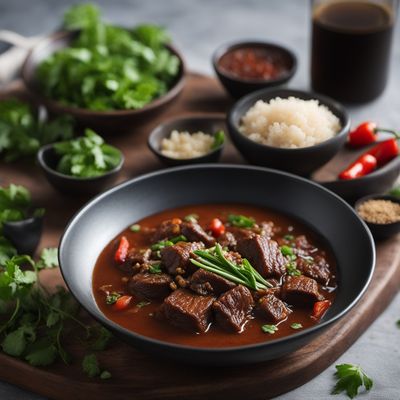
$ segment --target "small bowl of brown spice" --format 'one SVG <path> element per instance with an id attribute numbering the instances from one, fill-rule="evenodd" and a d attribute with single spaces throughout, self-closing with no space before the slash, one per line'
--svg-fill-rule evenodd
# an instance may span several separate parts
<path id="1" fill-rule="evenodd" d="M 386 239 L 400 232 L 400 198 L 388 195 L 371 195 L 362 198 L 356 202 L 355 207 L 358 214 L 366 223 L 370 229 L 375 239 Z"/>

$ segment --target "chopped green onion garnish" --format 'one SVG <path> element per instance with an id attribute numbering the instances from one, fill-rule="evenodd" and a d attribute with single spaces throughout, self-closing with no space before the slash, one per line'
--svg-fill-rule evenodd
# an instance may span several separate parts
<path id="1" fill-rule="evenodd" d="M 280 247 L 281 253 L 285 256 L 292 256 L 294 255 L 293 250 L 291 247 L 284 245 Z"/>
<path id="2" fill-rule="evenodd" d="M 136 306 L 140 308 L 144 307 L 145 306 L 150 305 L 151 303 L 150 301 L 142 300 L 144 301 L 140 301 L 139 304 L 138 302 Z"/>
<path id="3" fill-rule="evenodd" d="M 292 323 L 290 326 L 291 328 L 296 330 L 299 329 L 303 328 L 302 324 L 300 323 Z"/>
<path id="4" fill-rule="evenodd" d="M 156 243 L 151 246 L 151 250 L 155 251 L 160 250 L 166 247 L 172 246 L 174 243 L 172 241 L 166 240 L 168 241 L 160 241 Z"/>
<path id="5" fill-rule="evenodd" d="M 264 333 L 274 334 L 277 330 L 278 332 L 278 327 L 275 325 L 263 325 L 261 328 Z"/>
<path id="6" fill-rule="evenodd" d="M 244 216 L 242 215 L 238 215 L 230 214 L 228 217 L 228 222 L 234 226 L 244 228 L 251 228 L 254 226 L 255 222 L 254 218 Z"/>
<path id="7" fill-rule="evenodd" d="M 187 242 L 187 238 L 183 235 L 180 235 L 170 239 L 170 243 L 171 241 L 174 245 L 175 244 L 179 242 Z"/>
<path id="8" fill-rule="evenodd" d="M 121 296 L 122 295 L 116 292 L 112 292 L 106 296 L 106 303 L 107 305 L 111 305 L 115 303 Z"/>
<path id="9" fill-rule="evenodd" d="M 292 241 L 294 240 L 294 236 L 289 234 L 288 234 L 283 237 L 283 238 L 288 241 Z"/>
<path id="10" fill-rule="evenodd" d="M 138 224 L 133 224 L 132 226 L 131 224 L 130 230 L 133 232 L 139 232 L 141 230 L 141 226 Z"/>
<path id="11" fill-rule="evenodd" d="M 295 262 L 291 262 L 286 266 L 286 270 L 288 274 L 288 275 L 293 276 L 299 276 L 301 275 L 301 271 L 297 269 L 297 266 Z"/>
<path id="12" fill-rule="evenodd" d="M 197 222 L 197 221 L 199 218 L 200 217 L 196 214 L 190 214 L 186 216 L 185 215 L 184 220 L 187 222 Z"/>
<path id="13" fill-rule="evenodd" d="M 155 264 L 154 264 L 149 267 L 149 272 L 153 274 L 159 274 L 163 271 L 161 269 L 161 264 L 159 263 Z"/>

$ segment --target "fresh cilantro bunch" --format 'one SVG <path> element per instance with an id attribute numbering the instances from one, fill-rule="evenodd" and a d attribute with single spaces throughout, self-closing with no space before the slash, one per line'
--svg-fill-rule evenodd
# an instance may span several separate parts
<path id="1" fill-rule="evenodd" d="M 338 394 L 344 391 L 346 392 L 349 398 L 353 399 L 358 394 L 358 390 L 360 386 L 364 386 L 365 390 L 368 391 L 373 387 L 373 381 L 367 375 L 359 365 L 349 364 L 343 364 L 339 365 L 336 365 L 336 371 L 335 376 L 337 377 L 338 381 L 333 390 L 331 394 Z"/>
<path id="2" fill-rule="evenodd" d="M 68 30 L 79 30 L 79 34 L 70 46 L 56 52 L 40 64 L 37 73 L 42 89 L 46 95 L 64 104 L 93 110 L 138 109 L 143 107 L 154 99 L 166 93 L 171 86 L 179 71 L 179 59 L 164 46 L 170 39 L 162 28 L 151 25 L 141 25 L 131 30 L 104 23 L 97 7 L 91 4 L 80 4 L 72 7 L 64 14 L 64 27 Z"/>
<path id="3" fill-rule="evenodd" d="M 104 143 L 104 140 L 92 130 L 86 129 L 84 136 L 68 141 L 57 143 L 54 146 L 56 153 L 61 156 L 57 166 L 57 171 L 64 174 L 82 178 L 88 178 L 100 176 L 118 166 L 121 160 L 121 152 L 114 147 Z"/>
<path id="4" fill-rule="evenodd" d="M 65 116 L 59 117 L 50 121 L 40 120 L 38 114 L 33 111 L 28 104 L 16 99 L 0 100 L 0 156 L 7 161 L 13 161 L 22 157 L 34 155 L 42 145 L 54 142 L 58 140 L 65 140 L 71 138 L 73 134 L 73 127 L 72 118 Z"/>

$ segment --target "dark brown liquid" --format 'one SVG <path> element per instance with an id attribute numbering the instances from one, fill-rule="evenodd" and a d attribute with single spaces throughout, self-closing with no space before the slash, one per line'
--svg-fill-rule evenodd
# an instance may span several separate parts
<path id="1" fill-rule="evenodd" d="M 388 9 L 383 6 L 367 2 L 345 1 L 347 2 L 333 2 L 317 7 L 313 16 L 312 39 L 312 88 L 316 91 L 346 102 L 367 102 L 379 96 L 383 91 L 387 81 L 393 26 L 393 17 Z"/>

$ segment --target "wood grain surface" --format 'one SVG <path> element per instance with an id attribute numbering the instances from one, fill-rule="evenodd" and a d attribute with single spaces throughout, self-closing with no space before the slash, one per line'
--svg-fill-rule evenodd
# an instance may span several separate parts
<path id="1" fill-rule="evenodd" d="M 23 362 L 0 353 L 0 379 L 4 380 L 53 399 L 122 399 L 131 398 L 139 400 L 176 399 L 200 400 L 209 399 L 267 399 L 286 392 L 305 383 L 331 365 L 369 326 L 390 302 L 400 286 L 400 235 L 377 245 L 377 267 L 369 289 L 355 308 L 343 318 L 310 343 L 294 353 L 277 360 L 248 366 L 217 368 L 201 368 L 173 363 L 147 355 L 115 339 L 109 349 L 99 355 L 100 363 L 112 373 L 112 379 L 105 381 L 87 378 L 81 371 L 79 360 L 83 350 L 76 344 L 71 349 L 75 362 L 68 366 L 60 363 L 48 368 L 34 368 Z M 126 162 L 118 180 L 122 181 L 163 167 L 147 147 L 147 134 L 161 121 L 181 114 L 210 112 L 215 113 L 225 112 L 231 104 L 219 84 L 212 78 L 190 73 L 183 92 L 176 102 L 162 114 L 140 126 L 133 126 L 129 134 L 108 136 L 107 140 L 122 149 Z M 28 161 L 22 163 L 0 164 L 0 178 L 3 183 L 11 182 L 24 185 L 31 190 L 35 204 L 47 208 L 45 227 L 40 247 L 56 246 L 67 222 L 72 216 L 88 199 L 62 196 L 52 188 L 41 173 L 38 167 Z M 229 142 L 224 151 L 222 162 L 243 164 L 243 160 Z M 58 271 L 45 271 L 42 279 L 48 287 L 53 287 L 63 282 Z M 19 82 L 11 85 L 0 97 L 24 93 Z M 329 164 L 334 168 L 345 162 L 340 154 Z"/>

